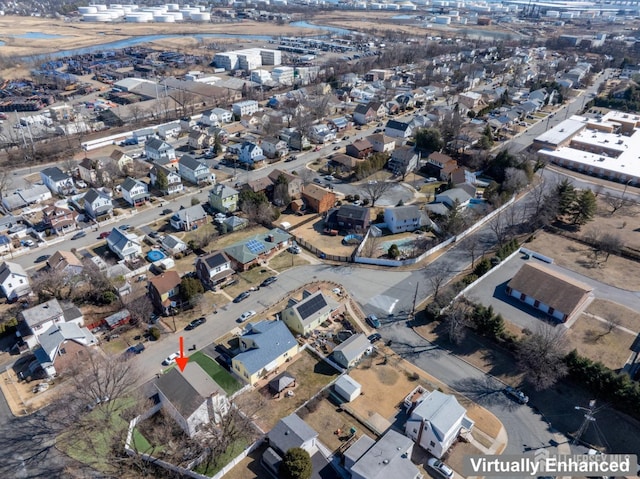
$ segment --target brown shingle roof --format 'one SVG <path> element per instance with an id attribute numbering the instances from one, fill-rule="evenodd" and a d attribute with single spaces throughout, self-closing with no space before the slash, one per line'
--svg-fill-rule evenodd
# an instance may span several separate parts
<path id="1" fill-rule="evenodd" d="M 583 302 L 593 289 L 587 285 L 546 267 L 540 264 L 528 263 L 523 265 L 517 273 L 508 284 L 509 287 L 527 295 L 561 312 L 570 316 L 579 305 Z"/>
<path id="2" fill-rule="evenodd" d="M 331 192 L 326 189 L 313 184 L 305 185 L 302 195 L 306 197 L 312 198 L 318 201 L 322 200 L 327 194 L 331 194 Z"/>
<path id="3" fill-rule="evenodd" d="M 181 280 L 180 276 L 177 271 L 169 270 L 158 276 L 151 278 L 149 281 L 161 295 L 170 291 L 174 288 L 180 284 Z"/>

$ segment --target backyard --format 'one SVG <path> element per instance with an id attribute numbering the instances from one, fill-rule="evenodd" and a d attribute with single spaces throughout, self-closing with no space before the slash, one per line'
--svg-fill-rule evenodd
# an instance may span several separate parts
<path id="1" fill-rule="evenodd" d="M 201 351 L 198 351 L 190 356 L 188 360 L 193 361 L 199 365 L 217 384 L 223 388 L 227 395 L 232 395 L 242 387 L 242 384 L 240 383 L 226 370 L 213 359 L 205 354 Z"/>
<path id="2" fill-rule="evenodd" d="M 345 245 L 341 242 L 345 237 L 339 235 L 333 236 L 323 234 L 324 226 L 324 219 L 321 218 L 316 221 L 307 223 L 291 231 L 291 233 L 309 243 L 326 254 L 341 256 L 350 256 L 358 244 Z"/>

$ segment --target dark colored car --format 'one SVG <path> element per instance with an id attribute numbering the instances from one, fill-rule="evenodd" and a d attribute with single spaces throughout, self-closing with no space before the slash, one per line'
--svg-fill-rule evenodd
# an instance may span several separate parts
<path id="1" fill-rule="evenodd" d="M 381 339 L 381 335 L 379 333 L 375 333 L 368 336 L 368 339 L 372 344 L 380 340 Z"/>
<path id="2" fill-rule="evenodd" d="M 51 256 L 52 255 L 46 254 L 44 255 L 42 255 L 36 258 L 35 263 L 39 263 L 47 261 Z"/>
<path id="3" fill-rule="evenodd" d="M 206 322 L 206 318 L 204 317 L 200 317 L 190 322 L 185 328 L 185 330 L 192 330 Z"/>
<path id="4" fill-rule="evenodd" d="M 86 236 L 86 233 L 83 231 L 79 231 L 79 232 L 73 235 L 71 239 L 74 240 L 82 238 Z"/>
<path id="5" fill-rule="evenodd" d="M 508 386 L 504 389 L 504 393 L 511 398 L 515 400 L 521 404 L 526 404 L 529 402 L 529 398 L 521 391 L 517 389 L 510 386 Z"/>
<path id="6" fill-rule="evenodd" d="M 378 319 L 374 314 L 367 316 L 366 320 L 368 324 L 374 328 L 379 328 L 381 325 L 380 321 Z"/>
<path id="7" fill-rule="evenodd" d="M 270 285 L 277 281 L 278 278 L 276 276 L 272 276 L 267 278 L 261 283 L 261 287 L 269 286 Z"/>
<path id="8" fill-rule="evenodd" d="M 244 291 L 234 298 L 233 301 L 235 303 L 239 303 L 246 299 L 250 296 L 250 293 L 248 291 Z"/>
<path id="9" fill-rule="evenodd" d="M 99 236 L 100 239 L 106 239 L 110 234 L 110 232 L 102 232 Z"/>
<path id="10" fill-rule="evenodd" d="M 119 226 L 119 229 L 123 231 L 129 230 L 130 229 L 130 225 L 126 224 Z"/>
<path id="11" fill-rule="evenodd" d="M 174 213 L 173 212 L 173 210 L 169 208 L 166 208 L 162 210 L 162 215 L 166 215 Z"/>
<path id="12" fill-rule="evenodd" d="M 143 343 L 139 343 L 135 345 L 128 348 L 125 353 L 128 354 L 138 354 L 142 353 L 145 349 L 145 347 Z"/>

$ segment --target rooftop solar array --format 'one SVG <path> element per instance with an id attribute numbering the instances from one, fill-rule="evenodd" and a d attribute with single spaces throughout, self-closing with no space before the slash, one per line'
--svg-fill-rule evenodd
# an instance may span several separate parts
<path id="1" fill-rule="evenodd" d="M 300 316 L 303 320 L 309 317 L 326 306 L 327 306 L 326 300 L 322 294 L 318 294 L 320 295 L 310 297 L 308 300 L 300 304 L 297 308 L 298 312 Z"/>
<path id="2" fill-rule="evenodd" d="M 264 244 L 259 241 L 254 239 L 250 239 L 246 244 L 247 248 L 249 249 L 251 253 L 256 254 L 258 254 L 265 250 Z"/>

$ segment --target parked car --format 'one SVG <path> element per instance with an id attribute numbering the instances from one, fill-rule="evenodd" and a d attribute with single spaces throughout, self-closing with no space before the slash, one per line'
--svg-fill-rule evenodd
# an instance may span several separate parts
<path id="1" fill-rule="evenodd" d="M 529 400 L 528 396 L 527 396 L 521 391 L 517 389 L 510 386 L 508 386 L 504 389 L 504 393 L 511 398 L 516 400 L 517 401 L 521 404 L 527 404 Z"/>
<path id="2" fill-rule="evenodd" d="M 204 317 L 200 317 L 190 322 L 185 328 L 186 331 L 192 330 L 206 322 L 206 318 Z"/>
<path id="3" fill-rule="evenodd" d="M 375 315 L 372 314 L 366 317 L 367 324 L 368 323 L 371 327 L 375 328 L 379 328 L 381 325 L 380 321 L 379 320 Z"/>
<path id="4" fill-rule="evenodd" d="M 80 231 L 73 235 L 71 239 L 74 240 L 82 238 L 86 236 L 86 234 L 84 231 Z"/>
<path id="5" fill-rule="evenodd" d="M 125 231 L 130 229 L 131 227 L 130 225 L 126 224 L 122 225 L 120 225 L 119 228 L 120 230 Z"/>
<path id="6" fill-rule="evenodd" d="M 173 210 L 169 208 L 166 208 L 162 210 L 162 215 L 168 215 L 173 213 Z"/>
<path id="7" fill-rule="evenodd" d="M 330 181 L 335 181 L 335 177 L 334 177 L 331 175 L 326 175 L 324 178 L 325 180 Z"/>
<path id="8" fill-rule="evenodd" d="M 21 244 L 26 247 L 33 247 L 35 244 L 33 240 L 27 239 L 21 241 Z"/>
<path id="9" fill-rule="evenodd" d="M 36 258 L 35 263 L 39 263 L 47 261 L 51 256 L 50 254 L 44 254 L 46 255 L 42 255 Z"/>
<path id="10" fill-rule="evenodd" d="M 321 180 L 318 178 L 314 178 L 313 181 L 314 183 L 321 184 Z"/>
<path id="11" fill-rule="evenodd" d="M 300 248 L 296 245 L 297 246 L 291 246 L 286 250 L 290 253 L 294 254 L 298 254 L 301 252 Z"/>
<path id="12" fill-rule="evenodd" d="M 269 286 L 270 285 L 277 281 L 277 276 L 270 276 L 263 281 L 260 286 L 263 287 Z"/>
<path id="13" fill-rule="evenodd" d="M 337 146 L 334 146 L 333 150 L 336 151 L 340 149 L 341 147 L 339 145 L 335 145 Z"/>
<path id="14" fill-rule="evenodd" d="M 378 333 L 374 333 L 367 337 L 372 344 L 380 340 L 381 339 L 381 335 Z"/>
<path id="15" fill-rule="evenodd" d="M 178 358 L 180 353 L 176 352 L 174 353 L 173 353 L 164 360 L 162 364 L 166 366 L 168 366 L 174 364 L 177 357 Z"/>
<path id="16" fill-rule="evenodd" d="M 106 239 L 110 234 L 109 230 L 104 232 L 100 233 L 99 238 L 102 239 Z"/>
<path id="17" fill-rule="evenodd" d="M 436 473 L 436 475 L 445 479 L 449 479 L 453 477 L 454 473 L 451 468 L 441 461 L 435 458 L 430 458 L 427 462 L 428 466 Z"/>
<path id="18" fill-rule="evenodd" d="M 241 302 L 250 296 L 250 294 L 248 291 L 244 291 L 234 298 L 233 301 L 235 303 L 239 303 Z"/>
<path id="19" fill-rule="evenodd" d="M 250 310 L 241 314 L 237 321 L 241 323 L 246 321 L 252 317 L 256 315 L 256 312 L 252 310 Z"/>
<path id="20" fill-rule="evenodd" d="M 139 343 L 135 345 L 128 348 L 125 352 L 125 354 L 137 354 L 135 355 L 142 353 L 145 349 L 145 347 L 143 343 Z"/>

